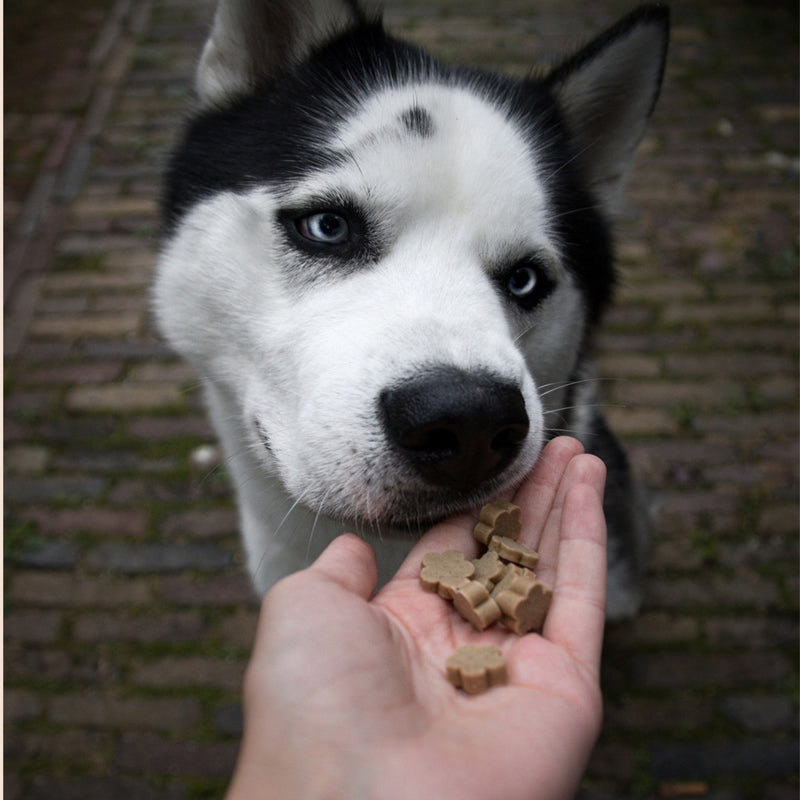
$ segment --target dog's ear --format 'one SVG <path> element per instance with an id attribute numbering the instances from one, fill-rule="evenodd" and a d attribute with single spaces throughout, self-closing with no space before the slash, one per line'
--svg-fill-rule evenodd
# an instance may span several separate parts
<path id="1" fill-rule="evenodd" d="M 211 33 L 204 47 L 197 70 L 195 86 L 201 106 L 218 105 L 254 87 L 258 82 L 276 75 L 302 60 L 310 50 L 365 18 L 355 0 L 218 0 Z"/>
<path id="2" fill-rule="evenodd" d="M 627 175 L 659 93 L 663 73 L 669 35 L 669 12 L 666 6 L 648 5 L 636 10 L 591 42 L 553 71 L 546 80 L 556 98 L 562 113 L 577 165 L 606 212 L 611 215 L 619 211 Z"/>

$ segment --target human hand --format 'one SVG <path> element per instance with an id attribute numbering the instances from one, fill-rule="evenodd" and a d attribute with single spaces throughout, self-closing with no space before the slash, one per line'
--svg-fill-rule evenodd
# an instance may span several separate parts
<path id="1" fill-rule="evenodd" d="M 367 544 L 350 533 L 336 539 L 310 568 L 279 581 L 264 599 L 254 650 L 244 685 L 245 730 L 238 764 L 227 800 L 258 798 L 487 798 L 555 800 L 574 797 L 600 727 L 602 711 L 599 670 L 605 612 L 606 544 L 602 500 L 605 470 L 601 461 L 584 453 L 578 441 L 563 436 L 548 443 L 536 467 L 511 499 L 523 510 L 522 542 L 540 552 L 537 578 L 555 591 L 542 634 L 518 636 L 497 625 L 479 634 L 437 595 L 423 590 L 419 583 L 420 562 L 425 552 L 458 549 L 473 558 L 479 549 L 472 537 L 475 516 L 462 515 L 435 526 L 419 540 L 394 578 L 372 597 L 377 577 L 374 554 Z M 445 678 L 445 661 L 456 647 L 474 643 L 499 645 L 508 664 L 508 684 L 474 697 L 457 690 Z"/>

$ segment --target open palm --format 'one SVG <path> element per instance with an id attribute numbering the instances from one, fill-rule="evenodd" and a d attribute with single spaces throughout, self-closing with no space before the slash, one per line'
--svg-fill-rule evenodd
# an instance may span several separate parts
<path id="1" fill-rule="evenodd" d="M 497 625 L 479 634 L 437 595 L 421 589 L 418 568 L 425 552 L 459 549 L 471 558 L 479 550 L 471 535 L 476 518 L 466 514 L 435 526 L 418 542 L 394 578 L 374 596 L 376 572 L 373 551 L 354 535 L 339 537 L 310 568 L 278 583 L 265 599 L 245 689 L 245 737 L 228 800 L 253 797 L 484 798 L 572 798 L 600 727 L 599 665 L 605 604 L 605 524 L 601 513 L 605 467 L 574 440 L 562 437 L 549 443 L 536 468 L 511 499 L 523 509 L 522 542 L 539 550 L 538 580 L 554 588 L 554 597 L 543 632 L 520 637 Z M 445 661 L 458 645 L 498 644 L 508 663 L 509 683 L 478 696 L 465 695 L 446 681 Z"/>

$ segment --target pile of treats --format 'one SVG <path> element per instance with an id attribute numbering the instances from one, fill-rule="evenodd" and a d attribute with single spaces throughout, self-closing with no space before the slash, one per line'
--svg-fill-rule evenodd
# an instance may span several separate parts
<path id="1" fill-rule="evenodd" d="M 452 601 L 457 611 L 480 632 L 497 622 L 519 635 L 541 630 L 552 598 L 552 591 L 537 581 L 534 571 L 538 563 L 538 554 L 516 541 L 521 532 L 521 510 L 510 502 L 497 501 L 482 507 L 479 521 L 474 530 L 474 538 L 489 548 L 481 557 L 470 561 L 459 551 L 451 550 L 440 553 L 428 553 L 423 557 L 420 578 L 422 587 Z M 447 661 L 447 676 L 452 683 L 470 693 L 477 693 L 506 681 L 505 663 L 499 648 L 466 646 L 458 649 Z"/>

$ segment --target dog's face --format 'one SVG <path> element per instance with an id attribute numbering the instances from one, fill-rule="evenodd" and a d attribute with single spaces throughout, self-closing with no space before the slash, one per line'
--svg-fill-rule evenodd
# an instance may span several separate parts
<path id="1" fill-rule="evenodd" d="M 225 86 L 218 69 L 205 80 L 210 108 L 191 127 L 173 165 L 166 206 L 173 224 L 161 261 L 155 296 L 160 320 L 171 342 L 235 404 L 246 447 L 295 499 L 328 516 L 380 526 L 415 526 L 473 504 L 519 482 L 532 467 L 552 429 L 558 427 L 565 386 L 575 374 L 587 332 L 608 297 L 611 284 L 610 246 L 604 219 L 624 171 L 617 155 L 588 176 L 568 106 L 584 86 L 573 88 L 555 72 L 548 81 L 514 82 L 448 69 L 413 50 L 414 66 L 391 67 L 409 48 L 389 40 L 376 26 L 347 26 L 342 37 L 321 50 L 311 50 L 238 99 L 221 104 Z M 636 143 L 615 146 L 627 154 Z"/>

